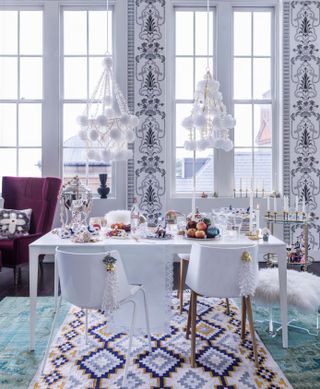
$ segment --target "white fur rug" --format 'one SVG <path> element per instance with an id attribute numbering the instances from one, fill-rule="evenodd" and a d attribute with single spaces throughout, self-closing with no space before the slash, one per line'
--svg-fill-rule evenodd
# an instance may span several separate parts
<path id="1" fill-rule="evenodd" d="M 300 272 L 293 270 L 287 270 L 287 288 L 288 304 L 305 313 L 313 313 L 317 312 L 320 302 L 320 277 L 310 273 L 304 272 Z M 263 269 L 259 271 L 259 279 L 257 288 L 255 294 L 255 298 L 258 303 L 267 304 L 272 304 L 279 303 L 279 278 L 278 269 L 274 268 L 272 269 Z"/>

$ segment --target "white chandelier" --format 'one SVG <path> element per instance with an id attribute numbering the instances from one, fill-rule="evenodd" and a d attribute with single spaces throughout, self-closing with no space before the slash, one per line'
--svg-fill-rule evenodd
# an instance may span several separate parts
<path id="1" fill-rule="evenodd" d="M 197 150 L 202 151 L 210 147 L 212 147 L 226 151 L 230 151 L 233 147 L 233 143 L 229 136 L 229 130 L 234 128 L 236 122 L 234 118 L 226 112 L 226 107 L 222 100 L 223 98 L 222 94 L 219 90 L 220 85 L 218 81 L 213 78 L 209 68 L 209 0 L 207 0 L 207 68 L 203 80 L 199 81 L 196 87 L 191 115 L 185 118 L 182 122 L 182 126 L 189 131 L 189 139 L 185 141 L 184 147 L 186 150 L 193 151 Z"/>
<path id="2" fill-rule="evenodd" d="M 98 82 L 83 114 L 77 117 L 77 122 L 81 127 L 78 134 L 81 140 L 85 142 L 87 151 L 87 160 L 100 161 L 108 162 L 113 160 L 116 161 L 127 160 L 133 157 L 133 151 L 128 149 L 128 143 L 132 143 L 135 139 L 134 128 L 138 126 L 139 120 L 137 116 L 130 114 L 126 100 L 117 83 L 114 76 L 112 56 L 108 52 L 108 45 L 107 47 L 107 53 L 103 61 L 103 70 Z M 107 17 L 107 32 L 108 30 L 108 15 Z M 108 14 L 108 1 L 107 3 L 107 16 Z"/>

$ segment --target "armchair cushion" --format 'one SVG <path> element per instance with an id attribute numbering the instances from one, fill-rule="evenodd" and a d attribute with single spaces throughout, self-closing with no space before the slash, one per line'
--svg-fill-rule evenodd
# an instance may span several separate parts
<path id="1" fill-rule="evenodd" d="M 4 239 L 0 240 L 0 249 L 6 261 L 4 262 L 6 266 L 11 267 L 11 263 L 15 265 L 14 259 L 16 258 L 20 259 L 18 263 L 23 263 L 28 261 L 28 246 L 33 242 L 42 236 L 41 232 L 36 234 L 30 234 L 25 236 L 21 236 L 14 239 Z"/>
<path id="2" fill-rule="evenodd" d="M 2 266 L 13 267 L 28 262 L 29 256 L 29 244 L 51 230 L 61 185 L 61 181 L 59 178 L 49 177 L 44 178 L 36 177 L 3 177 L 2 182 L 2 195 L 4 199 L 4 208 L 20 210 L 31 208 L 32 210 L 29 235 L 14 238 L 8 242 L 4 242 L 4 239 L 0 240 L 0 250 L 2 253 Z"/>
<path id="3" fill-rule="evenodd" d="M 0 208 L 0 238 L 12 238 L 29 234 L 32 209 L 17 210 L 13 209 L 4 209 Z"/>

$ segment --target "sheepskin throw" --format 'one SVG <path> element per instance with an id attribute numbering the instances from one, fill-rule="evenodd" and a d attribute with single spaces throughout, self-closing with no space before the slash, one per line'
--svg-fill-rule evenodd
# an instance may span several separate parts
<path id="1" fill-rule="evenodd" d="M 287 270 L 287 298 L 288 304 L 293 306 L 300 311 L 304 313 L 313 313 L 317 312 L 320 305 L 320 277 L 310 273 L 304 272 L 300 272 L 293 270 Z M 259 271 L 258 284 L 255 294 L 255 298 L 258 303 L 266 304 L 268 305 L 278 303 L 280 299 L 279 284 L 279 278 L 278 269 L 275 268 L 271 269 L 264 269 Z"/>

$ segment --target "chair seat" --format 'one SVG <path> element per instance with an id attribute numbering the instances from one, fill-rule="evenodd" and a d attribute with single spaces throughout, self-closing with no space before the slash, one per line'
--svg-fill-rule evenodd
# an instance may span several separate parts
<path id="1" fill-rule="evenodd" d="M 190 254 L 188 253 L 180 253 L 176 255 L 178 256 L 180 260 L 190 260 Z"/>
<path id="2" fill-rule="evenodd" d="M 320 302 L 320 277 L 310 273 L 304 272 L 299 272 L 295 270 L 287 270 L 287 298 L 288 304 L 305 313 L 313 313 L 317 312 Z M 275 269 L 263 269 L 259 271 L 259 279 L 255 294 L 255 299 L 260 303 L 268 305 L 272 304 L 279 303 L 280 297 L 278 269 L 274 268 Z"/>
<path id="3" fill-rule="evenodd" d="M 131 296 L 135 294 L 140 288 L 141 290 L 141 286 L 139 285 L 130 285 L 130 292 Z"/>

